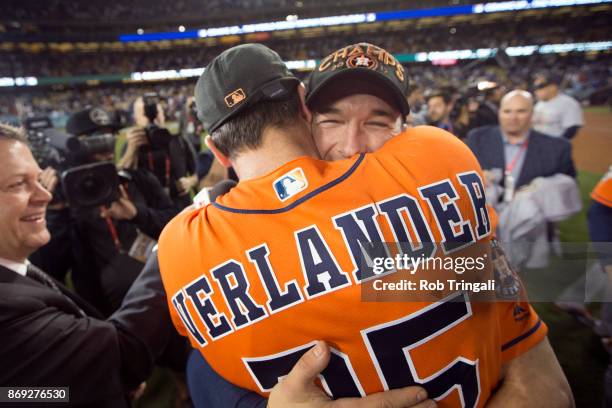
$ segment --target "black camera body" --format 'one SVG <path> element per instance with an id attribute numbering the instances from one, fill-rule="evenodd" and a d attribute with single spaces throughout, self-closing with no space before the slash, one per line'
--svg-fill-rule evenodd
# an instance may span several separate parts
<path id="1" fill-rule="evenodd" d="M 48 117 L 32 117 L 24 120 L 24 124 L 29 145 L 35 159 L 41 168 L 52 167 L 57 169 L 62 168 L 66 160 L 65 151 L 65 144 L 68 137 L 65 133 L 53 129 L 52 123 Z"/>
<path id="2" fill-rule="evenodd" d="M 167 129 L 158 126 L 154 124 L 155 120 L 159 114 L 158 109 L 159 97 L 157 93 L 146 93 L 143 95 L 144 113 L 149 121 L 149 125 L 145 129 L 147 139 L 149 143 L 150 149 L 154 151 L 167 150 L 172 136 Z"/>
<path id="3" fill-rule="evenodd" d="M 101 162 L 77 166 L 63 172 L 61 176 L 61 182 L 66 200 L 70 207 L 75 208 L 90 208 L 104 205 L 108 205 L 119 199 L 120 195 L 119 184 L 120 186 L 120 179 L 115 166 L 112 162 Z"/>
<path id="4" fill-rule="evenodd" d="M 71 137 L 66 141 L 66 145 L 69 152 L 77 156 L 84 157 L 90 157 L 96 154 L 102 154 L 112 152 L 115 146 L 115 136 L 111 133 L 104 133 L 102 134 L 96 134 L 80 138 L 76 136 Z"/>
<path id="5" fill-rule="evenodd" d="M 155 151 L 167 151 L 171 140 L 172 136 L 167 129 L 160 127 L 156 125 L 150 125 L 145 128 L 146 137 L 149 144 L 150 150 Z"/>

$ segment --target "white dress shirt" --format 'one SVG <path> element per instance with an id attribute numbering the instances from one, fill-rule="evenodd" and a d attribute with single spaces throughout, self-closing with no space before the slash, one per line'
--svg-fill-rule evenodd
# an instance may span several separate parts
<path id="1" fill-rule="evenodd" d="M 23 276 L 26 276 L 28 261 L 24 262 L 23 263 L 10 260 L 0 257 L 0 265 L 1 265 Z"/>

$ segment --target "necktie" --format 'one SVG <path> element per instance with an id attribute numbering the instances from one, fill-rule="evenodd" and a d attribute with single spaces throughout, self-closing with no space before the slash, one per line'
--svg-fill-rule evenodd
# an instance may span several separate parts
<path id="1" fill-rule="evenodd" d="M 64 294 L 51 277 L 50 277 L 43 271 L 31 263 L 27 265 L 26 276 L 52 289 L 63 296 L 73 307 L 81 316 L 87 316 L 74 302 L 74 301 Z"/>

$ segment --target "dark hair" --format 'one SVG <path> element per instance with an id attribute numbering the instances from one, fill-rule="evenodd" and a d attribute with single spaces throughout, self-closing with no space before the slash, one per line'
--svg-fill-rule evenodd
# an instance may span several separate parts
<path id="1" fill-rule="evenodd" d="M 407 95 L 409 96 L 410 95 L 414 92 L 418 90 L 421 90 L 421 86 L 417 84 L 411 83 L 410 85 L 409 83 Z"/>
<path id="2" fill-rule="evenodd" d="M 23 129 L 0 123 L 0 139 L 16 140 L 25 144 L 28 144 L 28 141 L 26 135 L 23 130 Z"/>
<path id="3" fill-rule="evenodd" d="M 230 157 L 242 150 L 258 148 L 261 144 L 264 130 L 269 127 L 273 127 L 280 128 L 293 126 L 299 118 L 300 110 L 300 100 L 297 92 L 295 92 L 288 99 L 280 101 L 267 101 L 257 102 L 254 106 L 250 107 L 222 125 L 211 134 L 211 138 L 218 150 L 226 156 Z"/>
<path id="4" fill-rule="evenodd" d="M 440 97 L 443 99 L 444 103 L 448 105 L 448 104 L 452 102 L 452 97 L 451 93 L 445 90 L 444 90 L 438 89 L 440 90 L 434 90 L 427 93 L 426 98 L 427 101 L 435 97 Z"/>

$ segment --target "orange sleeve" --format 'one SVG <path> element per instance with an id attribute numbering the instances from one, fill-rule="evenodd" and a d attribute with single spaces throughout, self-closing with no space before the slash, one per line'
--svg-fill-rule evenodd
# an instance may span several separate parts
<path id="1" fill-rule="evenodd" d="M 591 198 L 596 201 L 608 207 L 612 207 L 612 169 L 604 177 L 595 187 L 591 194 Z"/>
<path id="2" fill-rule="evenodd" d="M 488 205 L 487 206 L 490 220 L 491 226 L 492 237 L 496 236 L 496 230 L 498 225 L 499 219 L 496 211 L 492 206 Z"/>
<path id="3" fill-rule="evenodd" d="M 528 301 L 518 301 L 516 302 L 499 302 L 496 304 L 501 333 L 501 339 L 502 361 L 505 363 L 519 356 L 532 348 L 546 337 L 548 330 L 546 325 L 539 317 Z"/>

